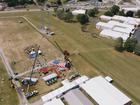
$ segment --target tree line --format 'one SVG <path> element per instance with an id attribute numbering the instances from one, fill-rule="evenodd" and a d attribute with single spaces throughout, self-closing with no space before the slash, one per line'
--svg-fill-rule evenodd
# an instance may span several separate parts
<path id="1" fill-rule="evenodd" d="M 96 8 L 92 8 L 94 9 L 86 10 L 88 11 L 84 14 L 80 14 L 76 16 L 74 16 L 70 10 L 71 9 L 65 9 L 67 10 L 61 9 L 56 9 L 54 10 L 56 15 L 59 19 L 64 20 L 66 22 L 72 22 L 76 19 L 81 25 L 84 25 L 89 22 L 89 17 L 93 17 L 92 18 L 96 16 L 98 13 L 98 9 Z"/>
<path id="2" fill-rule="evenodd" d="M 109 16 L 120 15 L 120 16 L 133 17 L 134 16 L 134 12 L 132 11 L 127 11 L 125 14 L 124 10 L 120 10 L 120 7 L 116 5 L 113 5 L 109 10 L 104 13 L 104 15 Z M 137 15 L 140 19 L 140 10 L 138 10 L 136 14 L 136 17 Z"/>
<path id="3" fill-rule="evenodd" d="M 138 42 L 135 38 L 131 38 L 129 37 L 124 43 L 124 40 L 120 37 L 116 39 L 115 42 L 115 50 L 116 50 L 120 52 L 127 51 L 128 52 L 135 53 L 135 54 L 140 56 L 140 43 L 138 43 Z"/>
<path id="4" fill-rule="evenodd" d="M 33 0 L 3 0 L 3 2 L 8 3 L 6 4 L 10 7 L 13 7 L 19 5 L 32 4 L 34 3 Z"/>

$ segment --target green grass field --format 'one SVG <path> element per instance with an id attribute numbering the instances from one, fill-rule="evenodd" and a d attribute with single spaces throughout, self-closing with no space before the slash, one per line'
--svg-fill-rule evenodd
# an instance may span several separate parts
<path id="1" fill-rule="evenodd" d="M 8 76 L 4 66 L 3 65 L 0 59 L 0 73 L 1 71 L 0 76 L 0 105 L 18 105 L 18 99 L 15 89 L 11 88 L 10 85 L 10 81 L 8 80 Z"/>
<path id="2" fill-rule="evenodd" d="M 80 24 L 76 23 L 66 23 L 52 16 L 48 19 L 48 15 L 43 15 L 46 16 L 44 24 L 48 25 L 48 20 L 50 21 L 49 24 L 50 28 L 57 34 L 53 37 L 48 39 L 52 42 L 57 41 L 63 49 L 69 50 L 72 54 L 75 50 L 76 51 L 80 52 L 80 55 L 75 55 L 71 57 L 72 61 L 73 61 L 74 65 L 80 73 L 87 75 L 91 77 L 98 75 L 110 75 L 114 80 L 114 85 L 115 85 L 123 91 L 131 98 L 132 98 L 134 103 L 133 105 L 139 105 L 140 103 L 140 75 L 140 57 L 137 56 L 126 52 L 122 53 L 116 52 L 113 47 L 113 41 L 111 40 L 99 37 L 100 38 L 94 38 L 89 34 L 91 33 L 85 33 L 81 32 Z M 33 13 L 25 13 L 24 15 L 32 21 L 35 25 L 39 27 L 42 22 L 41 21 L 40 16 L 41 16 L 39 12 L 35 12 Z M 91 24 L 89 25 L 88 26 L 88 30 L 93 33 L 99 33 L 95 28 L 95 24 Z M 13 15 L 17 15 L 19 14 L 15 14 Z"/>
<path id="3" fill-rule="evenodd" d="M 134 104 L 137 105 L 140 103 L 140 79 L 139 81 L 140 75 L 140 57 L 134 55 L 126 52 L 122 53 L 116 52 L 113 47 L 113 42 L 114 41 L 103 38 L 93 38 L 89 33 L 85 33 L 81 32 L 81 27 L 79 24 L 75 23 L 66 23 L 57 19 L 58 18 L 51 17 L 49 20 L 50 20 L 50 24 L 49 24 L 51 28 L 57 35 L 49 39 L 53 42 L 53 41 L 56 41 L 61 45 L 63 49 L 67 49 L 68 50 L 72 53 L 73 51 L 78 50 L 79 51 L 81 56 L 76 55 L 72 57 L 72 59 L 76 68 L 83 74 L 87 75 L 91 77 L 95 75 L 100 75 L 98 74 L 105 75 L 109 75 L 115 80 L 114 85 L 116 85 L 127 94 L 134 100 Z M 37 20 L 39 20 L 39 16 L 33 16 L 36 14 L 32 14 L 34 15 L 26 16 L 31 19 L 32 22 L 38 26 L 39 26 L 40 22 Z M 87 29 L 91 32 L 99 34 L 98 33 L 98 32 L 95 28 L 95 24 L 90 24 Z M 47 19 L 48 21 L 47 16 L 46 17 L 46 24 L 48 24 Z"/>

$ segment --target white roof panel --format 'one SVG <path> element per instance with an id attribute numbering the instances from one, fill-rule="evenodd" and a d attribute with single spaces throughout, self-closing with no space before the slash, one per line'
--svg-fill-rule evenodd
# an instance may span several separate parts
<path id="1" fill-rule="evenodd" d="M 131 25 L 122 23 L 115 21 L 109 21 L 108 24 L 120 27 L 125 28 L 134 29 L 134 25 Z"/>
<path id="2" fill-rule="evenodd" d="M 86 10 L 80 9 L 78 10 L 73 10 L 72 13 L 73 15 L 84 14 L 86 13 Z"/>
<path id="3" fill-rule="evenodd" d="M 87 92 L 87 94 L 91 96 L 99 105 L 123 105 L 131 101 L 131 99 L 129 98 L 114 86 L 105 80 L 102 76 L 98 76 L 98 77 L 93 78 L 88 81 L 84 84 L 80 85 L 80 86 L 83 90 Z"/>
<path id="4" fill-rule="evenodd" d="M 112 20 L 123 21 L 123 22 L 127 20 L 127 17 L 116 15 L 112 17 Z"/>
<path id="5" fill-rule="evenodd" d="M 130 34 L 132 30 L 132 29 L 120 27 L 115 27 L 111 30 L 123 33 Z"/>
<path id="6" fill-rule="evenodd" d="M 51 101 L 49 101 L 42 105 L 64 105 L 64 103 L 60 100 L 62 99 L 54 99 Z"/>
<path id="7" fill-rule="evenodd" d="M 103 15 L 101 15 L 100 18 L 102 20 L 108 21 L 112 19 L 112 17 Z"/>
<path id="8" fill-rule="evenodd" d="M 129 34 L 124 34 L 120 32 L 112 31 L 114 30 L 110 30 L 104 29 L 106 30 L 102 30 L 100 33 L 101 36 L 106 37 L 110 37 L 114 39 L 121 37 L 124 39 L 122 40 L 127 40 L 127 39 L 129 36 Z"/>
<path id="9" fill-rule="evenodd" d="M 49 75 L 42 78 L 44 81 L 47 81 L 58 76 L 57 75 L 56 73 L 53 73 Z"/>
<path id="10" fill-rule="evenodd" d="M 47 94 L 41 97 L 44 103 L 45 102 L 60 96 L 65 92 L 66 92 L 75 87 L 85 82 L 88 78 L 89 77 L 83 76 L 81 77 L 76 80 L 72 82 L 69 82 L 68 84 L 68 82 L 61 87 L 51 92 L 50 92 Z"/>
<path id="11" fill-rule="evenodd" d="M 104 28 L 111 29 L 115 26 L 104 22 L 98 22 L 96 25 L 97 29 L 98 27 L 102 29 Z"/>

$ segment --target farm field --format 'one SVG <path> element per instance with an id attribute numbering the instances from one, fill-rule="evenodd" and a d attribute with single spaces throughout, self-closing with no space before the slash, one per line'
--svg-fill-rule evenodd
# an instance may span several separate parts
<path id="1" fill-rule="evenodd" d="M 94 24 L 89 24 L 87 28 L 89 32 L 83 33 L 85 32 L 81 32 L 80 24 L 76 23 L 66 23 L 52 16 L 48 19 L 47 20 L 48 17 L 45 13 L 44 16 L 46 16 L 44 24 L 48 25 L 48 20 L 49 20 L 49 27 L 57 34 L 54 36 L 49 38 L 49 39 L 53 44 L 55 40 L 56 41 L 57 41 L 63 49 L 67 49 L 70 53 L 72 53 L 76 51 L 80 53 L 79 55 L 75 55 L 71 56 L 72 61 L 77 70 L 82 74 L 92 77 L 98 75 L 102 75 L 106 76 L 107 75 L 111 76 L 114 80 L 114 85 L 115 85 L 123 91 L 131 98 L 132 98 L 134 103 L 133 105 L 139 105 L 140 101 L 140 72 L 140 57 L 137 56 L 126 52 L 121 53 L 117 52 L 113 49 L 113 41 L 111 40 L 99 37 L 97 38 L 92 37 L 90 33 L 98 34 L 99 33 L 96 29 Z M 33 23 L 38 27 L 40 27 L 41 21 L 40 16 L 41 16 L 39 12 L 35 12 L 31 13 L 32 12 L 28 13 L 23 14 Z M 35 34 L 39 34 L 37 32 L 33 30 L 34 35 Z M 21 13 L 17 13 L 13 15 L 21 15 Z M 31 34 L 27 36 L 32 36 L 31 38 L 33 38 L 32 33 Z M 1 16 L 8 15 L 6 14 L 2 14 Z M 19 24 L 17 27 L 20 28 Z M 45 41 L 41 44 L 46 43 Z"/>
<path id="2" fill-rule="evenodd" d="M 18 97 L 16 93 L 15 89 L 11 88 L 10 85 L 10 81 L 8 80 L 8 76 L 5 68 L 3 64 L 2 63 L 1 58 L 0 60 L 0 73 L 1 71 L 0 76 L 0 105 L 18 105 L 19 101 L 18 102 Z"/>

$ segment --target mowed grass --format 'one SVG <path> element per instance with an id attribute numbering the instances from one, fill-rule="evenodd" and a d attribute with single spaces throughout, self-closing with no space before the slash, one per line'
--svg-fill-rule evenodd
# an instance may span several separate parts
<path id="1" fill-rule="evenodd" d="M 79 55 L 75 55 L 71 57 L 74 64 L 77 69 L 78 70 L 83 74 L 90 76 L 90 77 L 93 76 L 101 74 L 102 75 L 108 75 L 112 77 L 115 81 L 114 85 L 116 85 L 130 97 L 134 100 L 134 105 L 140 103 L 140 75 L 140 57 L 137 56 L 126 52 L 122 53 L 116 52 L 113 47 L 113 41 L 111 40 L 99 37 L 100 38 L 94 38 L 88 33 L 81 32 L 81 27 L 79 24 L 75 23 L 66 23 L 56 18 L 51 16 L 49 20 L 50 20 L 50 24 L 49 24 L 51 28 L 57 35 L 49 39 L 53 42 L 57 41 L 63 49 L 67 49 L 68 50 L 72 53 L 76 50 L 80 53 L 80 57 Z M 39 16 L 34 14 L 32 15 L 27 16 L 32 22 L 38 26 L 40 25 Z M 95 24 L 91 24 L 88 26 L 88 30 L 93 33 L 99 34 L 95 27 Z M 46 25 L 48 24 L 47 20 L 48 20 L 46 15 Z"/>
<path id="2" fill-rule="evenodd" d="M 114 85 L 115 85 L 128 95 L 129 97 L 133 99 L 134 105 L 139 105 L 140 103 L 140 75 L 140 57 L 137 56 L 126 52 L 122 53 L 116 52 L 113 47 L 113 41 L 111 40 L 99 37 L 100 38 L 94 38 L 88 33 L 81 32 L 80 24 L 76 23 L 66 23 L 52 16 L 51 16 L 48 20 L 48 16 L 44 14 L 45 18 L 45 24 L 48 25 L 48 21 L 49 19 L 49 24 L 50 28 L 57 34 L 53 37 L 48 39 L 54 43 L 54 41 L 57 41 L 63 49 L 66 49 L 72 53 L 76 51 L 77 51 L 81 54 L 79 55 L 75 55 L 71 57 L 72 60 L 74 65 L 80 73 L 87 75 L 91 77 L 98 75 L 107 75 L 111 76 L 114 80 Z M 32 13 L 26 13 L 25 16 L 31 20 L 35 25 L 39 27 L 42 22 L 40 18 L 41 14 L 42 13 L 36 12 Z M 95 25 L 95 24 L 91 24 L 88 26 L 88 30 L 93 33 L 100 33 L 96 30 Z"/>
<path id="3" fill-rule="evenodd" d="M 0 61 L 0 105 L 18 105 L 19 101 L 18 102 L 18 97 L 16 92 L 15 89 L 14 89 L 10 87 L 10 82 L 8 78 L 10 78 L 8 76 L 5 68 L 1 61 L 1 58 Z"/>

